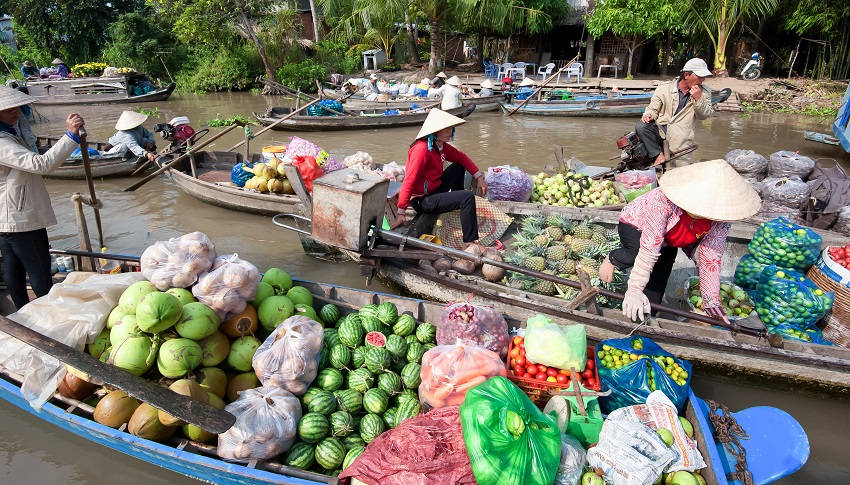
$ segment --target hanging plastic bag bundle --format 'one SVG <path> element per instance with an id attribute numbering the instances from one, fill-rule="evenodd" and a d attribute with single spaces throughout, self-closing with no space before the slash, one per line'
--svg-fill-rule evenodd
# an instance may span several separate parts
<path id="1" fill-rule="evenodd" d="M 755 295 L 756 310 L 761 320 L 770 331 L 791 339 L 817 343 L 824 343 L 821 331 L 815 325 L 832 307 L 834 296 L 833 292 L 825 292 L 804 275 L 795 271 L 778 269 L 774 264 L 763 269 Z"/>
<path id="2" fill-rule="evenodd" d="M 468 390 L 494 376 L 507 376 L 505 364 L 497 354 L 472 342 L 457 340 L 453 345 L 440 345 L 429 350 L 422 357 L 419 392 L 421 402 L 434 408 L 461 404 Z"/>
<path id="3" fill-rule="evenodd" d="M 587 344 L 585 326 L 580 324 L 565 326 L 561 326 L 552 322 L 549 318 L 539 314 L 527 320 L 524 344 L 527 358 L 532 362 L 560 369 L 568 369 L 573 368 L 579 373 L 584 371 L 587 358 Z"/>
<path id="4" fill-rule="evenodd" d="M 521 390 L 504 377 L 495 377 L 469 390 L 460 409 L 460 413 L 464 439 L 474 475 L 478 485 L 552 485 L 559 467 L 561 454 L 561 433 L 552 417 L 543 414 Z"/>
<path id="5" fill-rule="evenodd" d="M 822 242 L 822 237 L 810 229 L 793 223 L 782 217 L 780 217 L 765 223 L 761 224 L 748 245 L 749 252 L 760 262 L 764 264 L 773 264 L 780 267 L 793 269 L 799 271 L 805 271 L 816 262 L 820 253 Z"/>
<path id="6" fill-rule="evenodd" d="M 440 315 L 440 323 L 437 327 L 436 340 L 438 345 L 454 344 L 457 339 L 473 342 L 496 353 L 503 359 L 507 356 L 508 347 L 510 339 L 506 321 L 500 312 L 491 306 L 464 302 L 449 303 Z"/>

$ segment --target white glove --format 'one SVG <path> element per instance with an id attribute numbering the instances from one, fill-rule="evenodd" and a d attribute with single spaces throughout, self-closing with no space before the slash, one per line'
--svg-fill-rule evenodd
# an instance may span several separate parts
<path id="1" fill-rule="evenodd" d="M 650 278 L 651 273 L 660 255 L 658 252 L 654 254 L 640 249 L 635 260 L 628 282 L 628 289 L 625 294 L 623 302 L 623 315 L 629 317 L 634 320 L 639 316 L 640 320 L 643 320 L 645 314 L 649 314 L 650 310 L 650 305 L 648 299 L 644 294 L 643 291 Z"/>
<path id="2" fill-rule="evenodd" d="M 651 310 L 650 303 L 646 295 L 640 290 L 630 288 L 626 291 L 622 305 L 623 315 L 629 318 L 633 321 L 643 321 L 645 315 L 649 315 Z"/>

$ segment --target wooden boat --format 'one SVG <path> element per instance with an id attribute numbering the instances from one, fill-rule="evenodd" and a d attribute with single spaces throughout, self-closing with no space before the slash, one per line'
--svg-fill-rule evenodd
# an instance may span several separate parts
<path id="1" fill-rule="evenodd" d="M 845 151 L 850 152 L 850 87 L 849 85 L 842 100 L 836 119 L 831 127 L 833 132 L 833 134 Z"/>
<path id="2" fill-rule="evenodd" d="M 53 105 L 134 103 L 164 101 L 168 99 L 176 87 L 175 82 L 163 87 L 157 87 L 152 91 L 139 95 L 133 94 L 133 88 L 143 81 L 151 82 L 144 74 L 136 73 L 128 73 L 122 75 L 106 77 L 91 77 L 28 81 L 26 85 L 30 95 L 36 98 L 35 104 Z"/>
<path id="3" fill-rule="evenodd" d="M 804 139 L 811 141 L 833 145 L 840 145 L 839 139 L 833 136 L 823 133 L 816 132 L 810 131 L 803 131 L 803 135 Z"/>
<path id="4" fill-rule="evenodd" d="M 418 111 L 398 109 L 399 114 L 389 115 L 384 115 L 385 108 L 358 110 L 356 115 L 348 116 L 318 116 L 296 115 L 276 125 L 273 129 L 285 131 L 325 131 L 363 129 L 375 129 L 400 127 L 418 125 L 424 122 L 428 114 L 424 111 Z M 269 126 L 293 111 L 293 108 L 271 108 L 264 114 L 253 113 L 254 117 L 265 126 Z M 475 105 L 467 104 L 447 112 L 462 118 L 470 115 L 475 109 Z"/>
<path id="5" fill-rule="evenodd" d="M 102 155 L 90 157 L 90 167 L 93 178 L 103 178 L 127 176 L 133 173 L 140 165 L 139 159 L 124 160 L 123 155 L 114 156 Z M 81 156 L 68 158 L 63 164 L 43 177 L 52 179 L 85 180 L 86 176 Z M 42 153 L 46 152 L 58 139 L 57 137 L 37 137 L 38 150 Z M 98 150 L 102 150 L 106 142 L 92 141 L 88 145 Z"/>
<path id="6" fill-rule="evenodd" d="M 389 109 L 410 108 L 412 103 L 422 107 L 440 101 L 436 98 L 408 97 L 397 97 L 387 100 L 368 100 L 364 97 L 360 95 L 356 95 L 346 98 L 336 97 L 330 99 L 339 99 L 343 104 L 345 108 L 350 110 L 373 109 Z M 504 95 L 500 93 L 491 96 L 479 97 L 464 97 L 463 102 L 476 105 L 476 111 L 484 112 L 491 111 L 496 111 L 500 109 L 500 102 L 504 99 Z"/>
<path id="7" fill-rule="evenodd" d="M 293 210 L 299 199 L 293 195 L 258 192 L 241 188 L 231 182 L 231 169 L 237 163 L 242 163 L 244 159 L 241 153 L 227 152 L 212 152 L 202 151 L 194 154 L 194 170 L 191 162 L 187 161 L 177 169 L 171 169 L 167 171 L 172 180 L 185 192 L 203 202 L 216 206 L 237 211 L 263 215 L 272 215 Z M 163 164 L 168 162 L 169 158 L 162 157 L 158 162 Z M 260 155 L 254 155 L 256 162 Z"/>
<path id="8" fill-rule="evenodd" d="M 21 393 L 21 377 L 0 367 L 0 398 L 71 433 L 166 469 L 206 482 L 221 484 L 283 484 L 298 485 L 339 484 L 337 478 L 283 466 L 277 459 L 248 464 L 229 463 L 219 459 L 214 446 L 175 437 L 160 443 L 132 436 L 122 428 L 117 430 L 97 423 L 92 420 L 93 408 L 85 403 L 56 394 L 39 411 L 35 411 Z M 765 470 L 762 476 L 755 476 L 757 483 L 767 483 L 795 472 L 805 464 L 809 452 L 808 441 L 804 431 L 793 418 L 778 409 L 759 407 L 737 413 L 735 417 L 743 429 L 751 433 L 753 441 L 744 441 L 750 470 Z M 370 303 L 393 302 L 401 312 L 408 312 L 420 321 L 436 322 L 444 306 L 438 303 L 308 281 L 295 281 L 310 290 L 317 304 L 335 303 L 344 315 Z M 725 474 L 733 469 L 730 461 L 712 435 L 708 405 L 690 392 L 684 415 L 694 426 L 694 440 L 707 465 L 700 473 L 709 485 L 729 485 Z M 509 326 L 523 324 L 508 317 Z M 775 426 L 781 419 L 784 426 Z M 762 452 L 767 447 L 772 453 Z M 748 414 L 756 409 L 762 412 Z"/>
<path id="9" fill-rule="evenodd" d="M 507 112 L 513 112 L 515 109 L 517 114 L 522 114 L 542 116 L 590 116 L 609 117 L 632 116 L 638 113 L 642 113 L 651 98 L 651 94 L 618 95 L 616 96 L 581 96 L 568 100 L 532 100 L 523 105 L 517 99 L 501 103 L 502 109 Z"/>

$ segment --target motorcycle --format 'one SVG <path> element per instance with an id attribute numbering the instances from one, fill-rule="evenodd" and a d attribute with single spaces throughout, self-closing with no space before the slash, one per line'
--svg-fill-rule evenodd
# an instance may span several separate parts
<path id="1" fill-rule="evenodd" d="M 736 76 L 749 81 L 758 79 L 762 73 L 762 63 L 764 59 L 760 56 L 758 52 L 754 52 L 749 58 L 745 57 L 738 58 L 739 60 L 736 72 Z"/>

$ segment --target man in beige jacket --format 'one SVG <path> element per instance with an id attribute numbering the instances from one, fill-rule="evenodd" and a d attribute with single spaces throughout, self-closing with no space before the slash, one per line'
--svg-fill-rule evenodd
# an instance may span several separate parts
<path id="1" fill-rule="evenodd" d="M 710 100 L 711 96 L 710 90 L 702 86 L 704 79 L 712 75 L 705 62 L 697 57 L 687 62 L 677 80 L 659 85 L 635 130 L 638 136 L 645 145 L 649 156 L 656 159 L 654 165 L 659 165 L 666 161 L 663 145 L 664 139 L 668 141 L 669 153 L 674 153 L 694 144 L 694 119 L 706 119 L 714 113 Z M 689 157 L 684 157 L 670 162 L 670 168 L 689 164 Z"/>
<path id="2" fill-rule="evenodd" d="M 29 301 L 26 285 L 27 274 L 34 292 L 39 297 L 45 295 L 52 286 L 51 267 L 47 227 L 57 223 L 42 176 L 62 164 L 79 145 L 79 129 L 84 123 L 82 117 L 72 113 L 66 120 L 67 133 L 43 155 L 32 152 L 15 128 L 21 113 L 20 107 L 32 103 L 34 98 L 5 86 L 0 86 L 0 188 L 0 251 L 3 257 L 3 276 L 14 304 L 19 309 Z"/>

